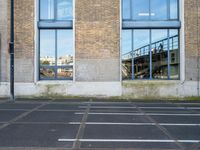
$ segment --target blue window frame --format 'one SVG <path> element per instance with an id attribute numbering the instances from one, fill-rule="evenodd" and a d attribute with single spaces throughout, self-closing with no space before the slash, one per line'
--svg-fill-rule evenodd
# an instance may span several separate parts
<path id="1" fill-rule="evenodd" d="M 39 80 L 72 80 L 73 78 L 73 29 L 72 0 L 40 0 L 40 18 L 38 22 L 39 36 Z"/>
<path id="2" fill-rule="evenodd" d="M 123 18 L 122 23 L 122 79 L 127 79 L 179 79 L 180 58 L 179 45 L 179 31 L 181 24 L 179 20 L 179 1 L 177 0 L 122 0 L 122 14 Z"/>

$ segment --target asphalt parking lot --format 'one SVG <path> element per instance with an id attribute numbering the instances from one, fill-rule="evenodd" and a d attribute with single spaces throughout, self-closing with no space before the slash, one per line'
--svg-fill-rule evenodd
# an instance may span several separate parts
<path id="1" fill-rule="evenodd" d="M 107 101 L 103 100 L 96 101 L 89 99 L 83 100 L 53 100 L 43 100 L 39 101 L 35 100 L 18 100 L 14 103 L 9 101 L 0 100 L 0 150 L 22 149 L 55 150 L 53 149 L 64 150 L 62 149 L 71 150 L 79 149 L 88 150 L 114 150 L 129 150 L 200 150 L 200 102 L 191 102 L 183 101 L 179 102 L 175 101 L 153 101 L 149 102 L 131 101 Z"/>

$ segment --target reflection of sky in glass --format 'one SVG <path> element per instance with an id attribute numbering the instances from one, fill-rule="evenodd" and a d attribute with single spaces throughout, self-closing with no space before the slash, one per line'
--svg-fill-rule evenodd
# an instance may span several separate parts
<path id="1" fill-rule="evenodd" d="M 133 0 L 132 3 L 133 7 L 132 5 L 133 11 L 133 19 L 136 20 L 148 20 L 149 18 L 149 0 Z"/>
<path id="2" fill-rule="evenodd" d="M 122 30 L 122 53 L 124 54 L 130 52 L 132 49 L 132 30 Z"/>
<path id="3" fill-rule="evenodd" d="M 40 19 L 54 19 L 54 0 L 40 0 Z"/>
<path id="4" fill-rule="evenodd" d="M 177 7 L 178 9 L 178 4 L 177 0 L 170 0 L 170 19 L 177 19 L 178 17 L 178 12 Z"/>
<path id="5" fill-rule="evenodd" d="M 166 12 L 168 11 L 167 6 L 168 0 L 123 0 L 123 19 L 131 19 L 131 8 L 132 10 L 132 14 L 133 20 L 145 20 L 143 21 L 149 20 L 150 14 L 152 20 L 167 20 L 168 18 L 167 13 L 171 14 L 170 15 L 170 19 L 177 19 L 178 17 L 178 0 L 169 0 L 170 2 L 170 12 Z M 132 6 L 130 6 L 130 1 L 132 1 Z M 151 12 L 149 12 L 149 7 L 151 7 Z M 150 5 L 152 6 L 149 6 Z"/>
<path id="6" fill-rule="evenodd" d="M 166 38 L 167 38 L 167 34 L 168 36 L 167 31 L 168 30 L 152 30 L 152 43 L 156 42 L 160 40 L 162 40 Z"/>
<path id="7" fill-rule="evenodd" d="M 51 57 L 55 57 L 55 30 L 40 30 L 40 57 L 47 57 L 45 56 Z"/>
<path id="8" fill-rule="evenodd" d="M 73 55 L 73 43 L 72 30 L 58 30 L 57 35 L 58 39 L 57 40 L 58 44 L 57 42 L 58 46 L 57 47 L 57 52 L 58 58 L 62 56 L 71 55 Z"/>
<path id="9" fill-rule="evenodd" d="M 123 14 L 123 19 L 130 19 L 131 18 L 130 14 L 131 14 L 130 10 L 131 12 L 130 4 L 130 0 L 123 0 L 123 11 L 124 9 Z"/>
<path id="10" fill-rule="evenodd" d="M 151 0 L 151 14 L 154 14 L 152 15 L 151 16 L 151 20 L 166 20 L 167 18 L 167 0 Z"/>
<path id="11" fill-rule="evenodd" d="M 169 35 L 170 33 L 170 37 L 173 36 L 178 35 L 178 30 L 176 29 L 171 29 Z"/>
<path id="12" fill-rule="evenodd" d="M 134 30 L 134 50 L 135 50 L 144 46 L 148 45 L 150 42 L 149 35 L 149 33 L 150 35 L 149 30 Z"/>
<path id="13" fill-rule="evenodd" d="M 72 19 L 72 0 L 58 0 L 57 3 L 57 19 L 60 20 L 68 20 Z"/>

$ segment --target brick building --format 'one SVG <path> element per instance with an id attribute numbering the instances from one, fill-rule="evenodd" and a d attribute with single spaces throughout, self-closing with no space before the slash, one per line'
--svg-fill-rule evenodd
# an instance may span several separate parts
<path id="1" fill-rule="evenodd" d="M 17 0 L 15 3 L 15 91 L 16 96 L 66 96 L 70 95 L 93 96 L 119 96 L 135 98 L 174 97 L 199 96 L 200 92 L 200 85 L 199 81 L 200 75 L 200 0 Z M 1 38 L 0 49 L 0 97 L 9 96 L 9 55 L 8 51 L 9 35 L 10 2 L 5 0 L 0 0 L 0 34 Z"/>

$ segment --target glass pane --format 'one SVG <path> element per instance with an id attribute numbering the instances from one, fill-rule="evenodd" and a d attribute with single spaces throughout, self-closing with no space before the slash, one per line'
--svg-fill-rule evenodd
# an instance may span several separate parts
<path id="1" fill-rule="evenodd" d="M 72 20 L 72 0 L 57 0 L 57 20 Z"/>
<path id="2" fill-rule="evenodd" d="M 55 77 L 55 72 L 53 68 L 49 68 L 41 67 L 40 70 L 40 79 L 54 79 Z"/>
<path id="3" fill-rule="evenodd" d="M 40 0 L 40 19 L 46 20 L 47 19 L 54 19 L 54 0 Z"/>
<path id="4" fill-rule="evenodd" d="M 167 0 L 151 0 L 151 20 L 167 20 Z"/>
<path id="5" fill-rule="evenodd" d="M 170 0 L 170 19 L 178 19 L 178 4 L 177 0 Z"/>
<path id="6" fill-rule="evenodd" d="M 40 30 L 40 65 L 45 66 L 54 66 L 55 64 L 55 30 Z"/>
<path id="7" fill-rule="evenodd" d="M 131 13 L 130 0 L 123 0 L 123 19 L 131 19 Z"/>
<path id="8" fill-rule="evenodd" d="M 152 54 L 152 78 L 157 79 L 167 79 L 168 77 L 168 31 L 166 30 L 152 30 L 152 44 L 151 48 Z"/>
<path id="9" fill-rule="evenodd" d="M 178 30 L 174 29 L 175 30 L 170 30 L 170 78 L 173 79 L 178 79 L 179 77 L 179 41 Z"/>
<path id="10" fill-rule="evenodd" d="M 148 30 L 134 30 L 134 39 L 133 37 L 134 43 L 134 54 L 133 52 L 134 60 L 134 77 L 137 79 L 146 79 L 150 77 L 150 58 L 149 54 L 150 50 L 150 31 Z"/>
<path id="11" fill-rule="evenodd" d="M 73 67 L 68 67 L 70 68 L 58 68 L 57 71 L 57 78 L 68 78 L 72 79 L 73 77 Z"/>
<path id="12" fill-rule="evenodd" d="M 132 75 L 132 30 L 122 30 L 122 75 L 123 79 L 131 79 Z"/>
<path id="13" fill-rule="evenodd" d="M 57 33 L 57 65 L 59 66 L 68 65 L 73 66 L 73 35 L 72 30 L 58 30 Z"/>
<path id="14" fill-rule="evenodd" d="M 149 8 L 149 0 L 132 0 L 132 7 L 133 11 L 132 9 L 133 14 L 132 14 L 133 16 L 133 20 L 149 20 L 150 15 Z"/>

